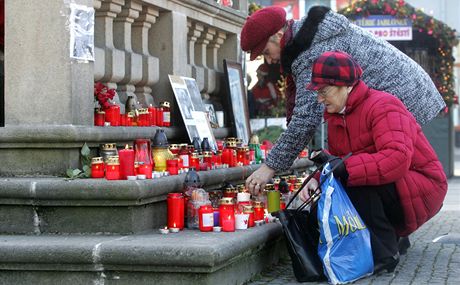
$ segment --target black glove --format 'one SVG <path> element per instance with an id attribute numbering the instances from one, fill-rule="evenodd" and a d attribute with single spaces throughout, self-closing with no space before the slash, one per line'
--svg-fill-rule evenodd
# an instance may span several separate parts
<path id="1" fill-rule="evenodd" d="M 316 167 L 319 167 L 325 163 L 329 161 L 331 169 L 338 165 L 336 169 L 333 171 L 334 177 L 339 178 L 344 183 L 347 181 L 348 177 L 348 173 L 346 169 L 345 165 L 341 158 L 332 155 L 327 153 L 320 149 L 321 150 L 315 150 L 310 153 L 310 160 L 313 161 Z"/>

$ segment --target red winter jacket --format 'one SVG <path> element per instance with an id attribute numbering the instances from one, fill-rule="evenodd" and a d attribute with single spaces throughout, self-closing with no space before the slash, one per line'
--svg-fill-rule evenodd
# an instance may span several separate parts
<path id="1" fill-rule="evenodd" d="M 328 143 L 331 154 L 342 157 L 350 152 L 354 153 L 344 162 L 349 175 L 347 186 L 379 185 L 391 183 L 395 183 L 404 214 L 404 225 L 396 229 L 399 236 L 407 236 L 436 214 L 440 209 L 447 191 L 447 181 L 443 168 L 430 144 L 412 114 L 408 111 L 400 100 L 390 94 L 369 88 L 364 82 L 360 81 L 349 95 L 344 114 L 333 114 L 325 113 L 324 117 L 328 124 Z"/>

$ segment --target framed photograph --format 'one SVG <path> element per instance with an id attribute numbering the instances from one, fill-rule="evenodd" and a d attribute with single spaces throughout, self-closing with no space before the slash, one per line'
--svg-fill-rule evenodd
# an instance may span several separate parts
<path id="1" fill-rule="evenodd" d="M 191 143 L 194 137 L 199 137 L 201 141 L 206 137 L 208 138 L 210 145 L 213 150 L 217 151 L 217 144 L 211 128 L 210 122 L 206 113 L 205 105 L 203 104 L 199 90 L 194 79 L 180 76 L 169 75 L 170 82 L 181 114 Z"/>
<path id="2" fill-rule="evenodd" d="M 213 104 L 204 104 L 206 111 L 207 114 L 212 128 L 218 128 L 219 126 L 217 117 Z"/>
<path id="3" fill-rule="evenodd" d="M 224 65 L 225 75 L 227 83 L 227 88 L 229 96 L 231 111 L 233 115 L 233 124 L 236 132 L 236 136 L 242 139 L 244 143 L 248 144 L 251 133 L 249 120 L 249 116 L 246 92 L 243 79 L 243 75 L 242 68 L 240 63 L 232 62 L 224 59 Z"/>

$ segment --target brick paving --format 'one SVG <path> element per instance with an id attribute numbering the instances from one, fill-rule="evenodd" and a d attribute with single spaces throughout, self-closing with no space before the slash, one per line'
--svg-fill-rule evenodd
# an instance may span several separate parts
<path id="1" fill-rule="evenodd" d="M 376 285 L 385 285 L 389 284 L 400 285 L 409 284 L 413 285 L 426 284 L 460 284 L 460 178 L 449 179 L 449 189 L 445 200 L 443 209 L 433 218 L 410 236 L 411 246 L 406 255 L 401 256 L 400 262 L 394 273 L 382 273 L 359 280 L 352 284 L 365 285 L 369 284 Z M 246 285 L 280 285 L 299 284 L 293 275 L 290 260 L 283 260 L 277 265 L 269 268 L 254 278 Z M 309 282 L 308 284 L 329 284 L 326 282 Z M 433 242 L 433 240 L 443 235 L 437 242 Z"/>

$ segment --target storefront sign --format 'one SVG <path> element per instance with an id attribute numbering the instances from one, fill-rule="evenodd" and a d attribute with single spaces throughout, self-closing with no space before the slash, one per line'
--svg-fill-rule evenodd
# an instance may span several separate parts
<path id="1" fill-rule="evenodd" d="M 358 18 L 352 21 L 355 24 L 372 33 L 378 37 L 382 38 L 388 41 L 403 41 L 412 40 L 412 23 L 411 19 L 405 18 L 397 18 L 393 16 L 387 15 L 372 15 L 365 18 Z"/>

